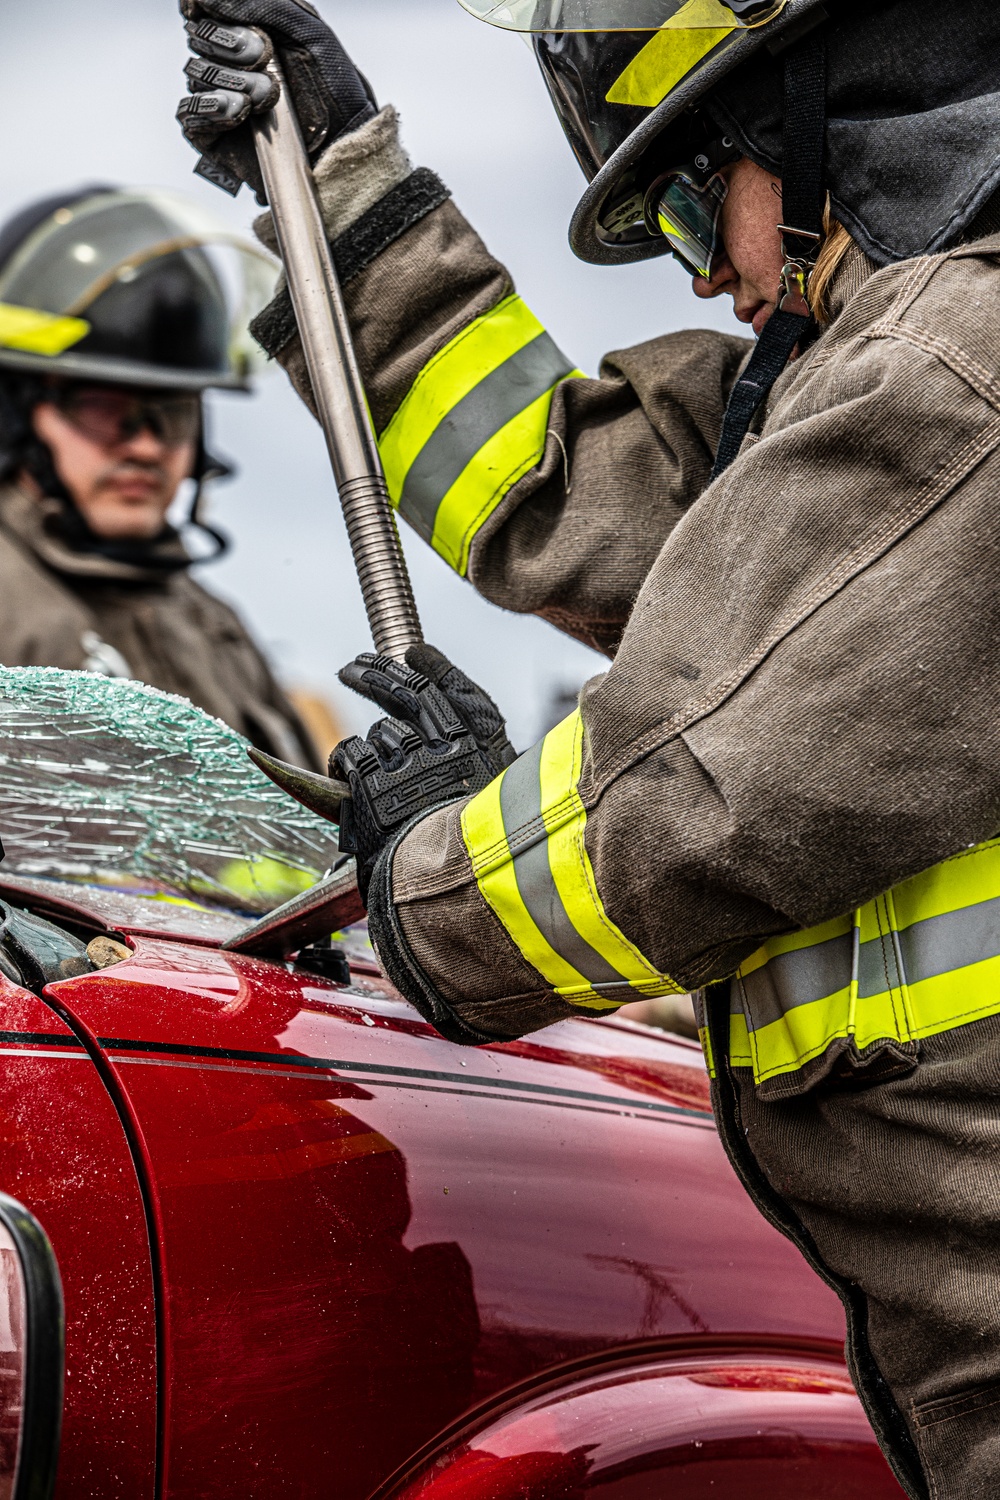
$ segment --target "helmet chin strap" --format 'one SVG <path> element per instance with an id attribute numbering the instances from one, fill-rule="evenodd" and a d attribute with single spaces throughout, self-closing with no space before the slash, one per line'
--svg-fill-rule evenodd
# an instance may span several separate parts
<path id="1" fill-rule="evenodd" d="M 195 486 L 187 518 L 186 524 L 197 528 L 210 538 L 214 545 L 214 551 L 196 561 L 201 565 L 219 560 L 231 550 L 231 540 L 227 535 L 204 519 L 201 513 L 207 483 L 212 480 L 230 477 L 235 472 L 233 465 L 211 454 L 206 445 L 204 416 L 203 418 L 198 443 L 196 462 L 192 477 Z"/>
<path id="2" fill-rule="evenodd" d="M 808 283 L 822 240 L 825 205 L 826 67 L 825 41 L 813 34 L 786 52 L 784 70 L 785 107 L 783 133 L 782 188 L 783 215 L 787 222 L 779 226 L 784 260 L 775 310 L 764 327 L 751 358 L 732 391 L 710 480 L 718 478 L 736 458 L 753 420 L 794 351 L 815 337 L 816 327 L 806 298 Z"/>

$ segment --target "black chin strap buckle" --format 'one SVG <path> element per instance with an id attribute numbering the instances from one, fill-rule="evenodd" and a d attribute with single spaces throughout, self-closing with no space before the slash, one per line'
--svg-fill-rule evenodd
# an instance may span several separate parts
<path id="1" fill-rule="evenodd" d="M 779 223 L 784 264 L 781 272 L 777 305 L 778 310 L 808 317 L 811 313 L 807 298 L 808 284 L 817 259 L 822 237 L 818 234 Z M 795 240 L 806 243 L 804 252 L 794 244 Z"/>

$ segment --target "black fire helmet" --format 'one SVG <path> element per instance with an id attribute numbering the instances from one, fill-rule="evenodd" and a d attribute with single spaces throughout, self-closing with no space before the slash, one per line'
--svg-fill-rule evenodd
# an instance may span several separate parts
<path id="1" fill-rule="evenodd" d="M 247 390 L 255 360 L 261 358 L 248 333 L 248 324 L 274 294 L 276 265 L 263 248 L 235 233 L 195 203 L 173 192 L 123 190 L 99 185 L 29 205 L 0 229 L 0 367 L 37 374 L 163 389 L 198 391 L 211 387 Z"/>

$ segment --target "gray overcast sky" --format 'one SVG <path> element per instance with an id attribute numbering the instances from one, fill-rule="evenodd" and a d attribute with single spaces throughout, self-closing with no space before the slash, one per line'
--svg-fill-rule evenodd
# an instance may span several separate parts
<path id="1" fill-rule="evenodd" d="M 406 142 L 416 163 L 436 169 L 495 253 L 508 263 L 520 291 L 560 344 L 585 370 L 596 372 L 602 352 L 692 324 L 736 330 L 729 303 L 696 303 L 684 273 L 668 261 L 623 270 L 588 267 L 575 260 L 565 240 L 568 222 L 583 181 L 547 100 L 532 54 L 521 39 L 475 22 L 452 0 L 317 0 L 371 80 L 381 101 L 393 101 L 402 112 Z M 194 159 L 172 121 L 186 50 L 174 0 L 4 0 L 0 22 L 4 82 L 0 100 L 0 214 L 42 193 L 94 180 L 183 188 L 241 226 L 249 225 L 256 208 L 246 191 L 235 203 L 190 174 Z M 325 691 L 351 726 L 363 729 L 371 716 L 364 703 L 339 689 L 335 670 L 369 641 L 321 435 L 278 374 L 267 377 L 256 399 L 213 397 L 213 442 L 240 463 L 239 479 L 216 490 L 212 513 L 237 541 L 232 557 L 199 575 L 203 582 L 236 604 L 289 682 Z M 481 601 L 421 544 L 407 535 L 406 544 L 427 636 L 494 692 L 521 748 L 537 737 L 552 690 L 579 687 L 604 661 L 540 622 L 505 614 Z"/>

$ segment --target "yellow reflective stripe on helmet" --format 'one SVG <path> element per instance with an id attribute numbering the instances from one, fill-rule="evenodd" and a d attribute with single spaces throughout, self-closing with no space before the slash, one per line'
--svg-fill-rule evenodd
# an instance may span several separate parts
<path id="1" fill-rule="evenodd" d="M 609 1011 L 637 997 L 683 992 L 683 987 L 655 968 L 612 922 L 603 906 L 585 843 L 587 813 L 578 791 L 583 749 L 583 722 L 577 711 L 468 804 L 462 818 L 463 835 L 480 891 L 525 959 L 566 1002 L 587 1010 Z"/>
<path id="2" fill-rule="evenodd" d="M 565 357 L 519 297 L 512 295 L 471 323 L 427 364 L 379 440 L 391 500 L 407 521 L 462 575 L 467 571 L 469 548 L 478 530 L 517 480 L 540 460 L 544 451 L 552 393 L 561 380 L 582 374 Z"/>
<path id="3" fill-rule="evenodd" d="M 766 943 L 740 969 L 733 987 L 743 1010 L 753 1071 L 758 1081 L 796 1071 L 838 1040 L 851 1037 L 859 1050 L 885 1039 L 907 1041 L 941 1032 L 1000 1011 L 1000 841 L 993 840 L 947 860 L 896 886 L 847 917 Z"/>
<path id="4" fill-rule="evenodd" d="M 690 0 L 671 19 L 669 25 L 656 32 L 614 83 L 606 96 L 608 103 L 654 108 L 717 46 L 735 31 L 734 16 L 717 0 Z"/>
<path id="5" fill-rule="evenodd" d="M 43 311 L 0 302 L 0 347 L 50 357 L 57 356 L 84 339 L 90 331 L 91 325 L 81 318 L 56 315 Z"/>

